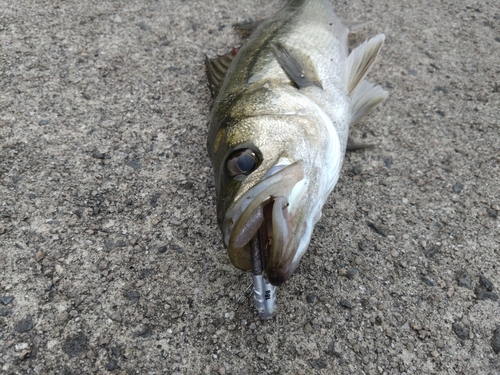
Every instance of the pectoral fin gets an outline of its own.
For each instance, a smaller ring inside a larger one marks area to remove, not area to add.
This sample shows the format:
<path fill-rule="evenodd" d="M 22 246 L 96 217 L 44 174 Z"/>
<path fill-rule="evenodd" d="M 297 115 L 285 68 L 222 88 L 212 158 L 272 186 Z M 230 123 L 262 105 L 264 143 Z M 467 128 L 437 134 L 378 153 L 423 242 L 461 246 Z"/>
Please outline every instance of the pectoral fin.
<path fill-rule="evenodd" d="M 271 43 L 271 46 L 279 63 L 285 72 L 293 81 L 299 89 L 305 87 L 314 85 L 322 89 L 323 89 L 322 85 L 315 68 L 310 58 L 300 52 L 288 47 L 286 47 L 279 43 Z"/>

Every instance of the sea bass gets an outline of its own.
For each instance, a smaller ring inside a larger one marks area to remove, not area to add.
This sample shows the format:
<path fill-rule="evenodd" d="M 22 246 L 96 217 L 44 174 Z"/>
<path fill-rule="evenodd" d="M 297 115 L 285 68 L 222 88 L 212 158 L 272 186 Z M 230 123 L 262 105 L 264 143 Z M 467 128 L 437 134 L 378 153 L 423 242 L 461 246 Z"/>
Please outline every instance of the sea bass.
<path fill-rule="evenodd" d="M 360 45 L 349 54 L 347 40 L 349 31 L 335 14 L 329 0 L 292 0 L 273 16 L 260 22 L 242 47 L 223 56 L 206 60 L 209 82 L 215 97 L 207 145 L 214 172 L 217 197 L 217 219 L 223 234 L 223 240 L 233 265 L 243 270 L 253 270 L 255 275 L 260 273 L 265 282 L 278 287 L 291 276 L 308 247 L 315 223 L 320 219 L 323 205 L 337 182 L 348 143 L 349 127 L 386 98 L 387 94 L 383 89 L 364 80 L 384 42 L 384 35 L 380 34 Z"/>

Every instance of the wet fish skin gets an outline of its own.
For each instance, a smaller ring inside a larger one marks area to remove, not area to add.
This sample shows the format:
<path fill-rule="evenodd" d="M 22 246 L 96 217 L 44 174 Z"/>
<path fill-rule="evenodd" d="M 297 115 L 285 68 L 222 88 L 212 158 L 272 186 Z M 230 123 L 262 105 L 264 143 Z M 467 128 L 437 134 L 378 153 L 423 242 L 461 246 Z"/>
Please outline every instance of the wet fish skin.
<path fill-rule="evenodd" d="M 217 197 L 217 217 L 231 261 L 237 267 L 248 271 L 252 266 L 249 245 L 244 243 L 255 234 L 262 222 L 269 223 L 270 241 L 270 257 L 264 273 L 273 285 L 279 285 L 291 275 L 308 246 L 314 225 L 319 220 L 324 203 L 337 182 L 344 158 L 351 119 L 358 119 L 388 95 L 381 89 L 363 81 L 364 76 L 373 62 L 366 58 L 368 48 L 377 49 L 370 53 L 376 56 L 383 40 L 365 46 L 358 56 L 348 57 L 347 38 L 348 30 L 334 13 L 328 0 L 292 0 L 279 12 L 261 23 L 234 57 L 221 83 L 214 103 L 207 144 L 208 152 L 214 169 Z M 248 149 L 252 151 L 256 162 L 255 170 L 237 175 L 228 171 L 228 160 L 236 151 Z M 303 77 L 294 76 L 294 60 L 312 84 L 302 85 Z M 363 86 L 363 93 L 357 93 L 356 88 Z M 355 65 L 360 61 L 368 67 Z"/>

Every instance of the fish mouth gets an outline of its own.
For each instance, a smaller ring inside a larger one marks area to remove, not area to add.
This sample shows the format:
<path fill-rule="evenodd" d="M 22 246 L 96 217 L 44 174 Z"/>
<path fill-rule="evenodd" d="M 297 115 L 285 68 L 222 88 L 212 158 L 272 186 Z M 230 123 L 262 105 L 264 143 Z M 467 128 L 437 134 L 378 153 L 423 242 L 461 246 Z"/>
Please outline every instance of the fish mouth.
<path fill-rule="evenodd" d="M 295 268 L 293 261 L 297 250 L 297 245 L 295 238 L 297 204 L 304 194 L 306 189 L 307 183 L 304 177 L 304 169 L 302 160 L 288 165 L 279 165 L 272 167 L 260 182 L 250 189 L 235 202 L 226 213 L 224 221 L 224 241 L 227 246 L 230 259 L 236 267 L 245 270 L 252 269 L 252 260 L 250 243 L 252 239 L 257 240 L 259 244 L 263 273 L 269 282 L 275 286 L 279 286 L 290 277 Z"/>

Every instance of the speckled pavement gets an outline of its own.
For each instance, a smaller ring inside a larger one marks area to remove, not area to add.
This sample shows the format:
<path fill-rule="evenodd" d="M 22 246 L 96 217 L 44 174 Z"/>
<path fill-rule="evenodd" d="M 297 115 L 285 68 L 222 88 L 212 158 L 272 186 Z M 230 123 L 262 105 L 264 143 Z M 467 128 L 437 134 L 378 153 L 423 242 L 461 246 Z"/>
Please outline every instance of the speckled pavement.
<path fill-rule="evenodd" d="M 386 1 L 364 0 L 333 3 L 342 20 L 367 23 L 351 40 L 353 46 L 378 33 L 386 34 L 386 43 L 369 78 L 391 92 L 388 100 L 353 129 L 354 138 L 377 147 L 348 154 L 340 179 L 315 230 L 310 247 L 292 278 L 278 292 L 278 314 L 272 321 L 260 322 L 248 292 L 251 276 L 231 266 L 216 225 L 214 184 L 205 146 L 211 99 L 204 72 L 204 53 L 214 57 L 242 41 L 230 26 L 246 17 L 262 18 L 280 8 L 280 1 L 183 0 L 117 1 L 0 0 L 0 373 L 5 374 L 424 374 L 500 374 L 500 133 L 500 14 L 497 1 Z"/>

